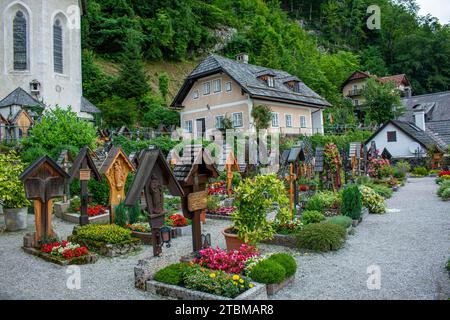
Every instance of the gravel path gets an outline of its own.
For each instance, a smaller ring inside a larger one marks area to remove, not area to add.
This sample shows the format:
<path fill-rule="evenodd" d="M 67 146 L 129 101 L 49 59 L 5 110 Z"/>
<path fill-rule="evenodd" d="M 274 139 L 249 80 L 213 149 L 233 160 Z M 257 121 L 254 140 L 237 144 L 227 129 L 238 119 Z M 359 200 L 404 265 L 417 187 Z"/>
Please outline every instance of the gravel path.
<path fill-rule="evenodd" d="M 292 286 L 276 295 L 276 299 L 440 299 L 450 297 L 450 286 L 448 274 L 445 270 L 445 265 L 450 253 L 450 203 L 441 201 L 435 194 L 437 188 L 433 178 L 424 178 L 420 179 L 409 179 L 407 184 L 386 201 L 390 212 L 385 215 L 365 215 L 363 222 L 358 226 L 354 235 L 350 236 L 344 248 L 334 253 L 304 255 L 297 258 L 299 268 L 296 281 Z M 379 266 L 381 274 L 381 288 L 377 290 L 369 290 L 367 286 L 368 277 L 367 268 L 372 265 Z"/>
<path fill-rule="evenodd" d="M 263 251 L 288 251 L 297 255 L 299 267 L 296 282 L 276 295 L 274 299 L 435 299 L 440 297 L 439 293 L 449 293 L 449 281 L 444 266 L 449 255 L 450 231 L 450 203 L 441 201 L 435 196 L 436 186 L 431 178 L 410 179 L 408 183 L 388 201 L 388 206 L 392 212 L 386 215 L 374 215 L 366 216 L 354 235 L 350 236 L 344 248 L 334 253 L 320 254 L 299 254 L 292 250 L 274 246 L 261 245 Z M 64 268 L 26 254 L 20 249 L 24 232 L 16 233 L 0 233 L 0 299 L 159 299 L 134 288 L 134 267 L 141 258 L 151 256 L 151 247 L 145 246 L 142 252 L 122 258 L 101 258 L 96 264 L 81 266 L 81 290 L 69 290 L 65 284 L 69 276 Z M 163 248 L 163 258 L 151 258 L 156 270 L 169 263 L 176 262 L 181 256 L 191 251 L 191 237 L 174 238 L 172 248 Z M 225 247 L 223 236 L 220 231 L 230 223 L 226 221 L 209 220 L 203 226 L 203 231 L 211 233 L 213 246 Z M 381 290 L 368 290 L 366 284 L 368 276 L 366 268 L 371 265 L 378 265 L 381 269 Z M 71 233 L 73 225 L 55 218 L 54 228 L 61 237 L 66 237 Z M 34 215 L 29 217 L 29 232 L 34 229 Z M 3 216 L 0 216 L 0 229 L 3 223 Z"/>

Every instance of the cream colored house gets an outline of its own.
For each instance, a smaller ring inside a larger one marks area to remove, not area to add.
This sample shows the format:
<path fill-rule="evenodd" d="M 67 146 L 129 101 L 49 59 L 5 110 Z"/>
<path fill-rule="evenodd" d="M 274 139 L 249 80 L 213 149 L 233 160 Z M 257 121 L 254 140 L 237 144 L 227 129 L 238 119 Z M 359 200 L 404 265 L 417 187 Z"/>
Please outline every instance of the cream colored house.
<path fill-rule="evenodd" d="M 285 72 L 254 65 L 248 64 L 248 56 L 241 54 L 234 60 L 216 55 L 210 55 L 198 65 L 194 71 L 189 75 L 172 103 L 172 107 L 180 109 L 182 127 L 190 132 L 200 135 L 207 130 L 216 129 L 222 129 L 223 119 L 227 118 L 232 121 L 234 128 L 251 131 L 255 129 L 253 120 L 251 115 L 253 107 L 259 105 L 269 105 L 272 110 L 272 128 L 279 131 L 283 134 L 304 134 L 323 133 L 323 109 L 331 106 L 328 102 L 305 85 L 300 79 Z"/>

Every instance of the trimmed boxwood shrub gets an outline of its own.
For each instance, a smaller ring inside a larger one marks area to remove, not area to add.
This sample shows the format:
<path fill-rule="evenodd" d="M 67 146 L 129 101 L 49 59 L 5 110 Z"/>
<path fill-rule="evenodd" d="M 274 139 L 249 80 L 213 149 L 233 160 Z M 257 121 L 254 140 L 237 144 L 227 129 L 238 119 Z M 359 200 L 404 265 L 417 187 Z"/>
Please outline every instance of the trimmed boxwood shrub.
<path fill-rule="evenodd" d="M 309 250 L 327 252 L 325 251 L 335 250 L 339 249 L 345 241 L 346 237 L 346 229 L 339 225 L 334 224 L 327 222 L 322 223 L 311 224 L 304 227 L 301 232 L 297 236 L 297 244 L 299 248 L 307 249 Z"/>
<path fill-rule="evenodd" d="M 361 218 L 362 210 L 362 201 L 361 194 L 357 185 L 351 185 L 344 189 L 342 198 L 341 213 L 342 215 L 347 216 L 354 220 L 358 220 Z"/>
<path fill-rule="evenodd" d="M 392 197 L 393 192 L 392 188 L 388 187 L 384 185 L 376 184 L 369 184 L 371 185 L 366 185 L 373 189 L 376 193 L 383 197 L 383 198 L 388 199 Z"/>
<path fill-rule="evenodd" d="M 281 283 L 286 277 L 286 271 L 284 267 L 277 262 L 269 259 L 265 259 L 256 264 L 253 268 L 251 272 L 250 276 L 254 281 L 265 284 L 270 284 Z"/>
<path fill-rule="evenodd" d="M 282 266 L 285 270 L 285 277 L 288 278 L 292 276 L 296 273 L 297 267 L 297 263 L 295 259 L 290 255 L 286 253 L 278 253 L 272 255 L 267 259 L 273 261 L 274 261 Z"/>
<path fill-rule="evenodd" d="M 91 241 L 112 244 L 117 244 L 125 242 L 131 240 L 131 230 L 126 229 L 116 225 L 109 225 L 89 224 L 78 228 L 74 236 L 72 236 L 76 241 L 74 242 L 87 242 Z"/>
<path fill-rule="evenodd" d="M 175 285 L 179 285 L 183 284 L 184 274 L 189 267 L 186 263 L 176 263 L 168 266 L 162 269 L 155 273 L 154 278 L 155 281 L 158 281 L 164 283 Z"/>
<path fill-rule="evenodd" d="M 346 229 L 352 225 L 352 220 L 350 217 L 346 216 L 336 216 L 328 219 L 327 220 L 328 223 L 339 225 Z"/>
<path fill-rule="evenodd" d="M 323 213 L 319 211 L 304 211 L 301 216 L 302 222 L 305 225 L 313 223 L 318 223 L 326 219 Z"/>

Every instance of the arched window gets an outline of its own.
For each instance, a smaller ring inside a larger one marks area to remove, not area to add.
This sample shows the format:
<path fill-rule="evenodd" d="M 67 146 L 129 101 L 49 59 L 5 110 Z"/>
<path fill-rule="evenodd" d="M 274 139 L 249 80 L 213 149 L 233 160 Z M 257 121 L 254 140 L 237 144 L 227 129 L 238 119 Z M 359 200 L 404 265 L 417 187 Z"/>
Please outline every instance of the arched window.
<path fill-rule="evenodd" d="M 27 21 L 25 16 L 22 11 L 17 11 L 17 12 L 13 21 L 13 37 L 14 59 L 14 70 L 27 70 L 28 65 L 27 60 Z"/>
<path fill-rule="evenodd" d="M 56 19 L 53 28 L 53 44 L 54 66 L 54 72 L 62 74 L 64 70 L 63 65 L 63 35 L 62 24 L 60 20 L 61 19 Z"/>

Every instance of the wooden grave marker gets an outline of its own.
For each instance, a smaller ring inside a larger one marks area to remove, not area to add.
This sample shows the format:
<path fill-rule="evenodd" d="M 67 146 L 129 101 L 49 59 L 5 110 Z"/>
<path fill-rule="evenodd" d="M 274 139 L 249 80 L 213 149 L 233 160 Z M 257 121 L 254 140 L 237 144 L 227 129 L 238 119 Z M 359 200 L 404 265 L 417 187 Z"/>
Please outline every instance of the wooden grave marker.
<path fill-rule="evenodd" d="M 175 178 L 166 161 L 163 155 L 159 149 L 151 149 L 142 151 L 139 158 L 139 166 L 131 186 L 126 196 L 125 205 L 131 207 L 135 206 L 140 200 L 142 192 L 144 191 L 147 208 L 147 214 L 152 230 L 152 235 L 153 255 L 158 257 L 161 253 L 161 244 L 160 231 L 164 224 L 165 219 L 163 186 L 167 186 L 172 196 L 177 196 L 184 197 L 183 189 Z"/>
<path fill-rule="evenodd" d="M 200 200 L 200 204 L 194 204 L 195 197 L 202 197 L 199 195 L 191 197 L 189 195 L 193 193 L 202 192 L 206 191 L 206 186 L 209 178 L 217 178 L 219 174 L 213 163 L 213 160 L 201 145 L 188 145 L 184 147 L 183 154 L 181 161 L 178 162 L 174 169 L 174 175 L 176 179 L 180 184 L 184 192 L 184 196 L 182 200 L 182 208 L 184 216 L 192 220 L 192 233 L 193 249 L 194 253 L 202 249 L 202 235 L 201 230 L 200 215 L 203 210 L 206 209 L 206 203 Z"/>
<path fill-rule="evenodd" d="M 90 151 L 88 147 L 83 147 L 80 151 L 73 164 L 69 172 L 69 184 L 77 177 L 80 181 L 80 187 L 81 191 L 80 196 L 81 203 L 80 212 L 80 219 L 79 221 L 80 225 L 85 225 L 89 223 L 88 208 L 88 183 L 92 176 L 97 181 L 101 181 L 102 179 L 100 174 L 91 156 L 90 155 Z"/>
<path fill-rule="evenodd" d="M 36 246 L 42 238 L 55 237 L 52 227 L 52 199 L 64 196 L 66 182 L 69 176 L 54 160 L 47 156 L 43 156 L 30 165 L 18 178 L 24 183 L 26 196 L 30 200 L 34 201 L 36 232 L 34 242 Z"/>
<path fill-rule="evenodd" d="M 121 147 L 112 147 L 108 154 L 99 171 L 100 173 L 105 175 L 110 189 L 110 222 L 114 224 L 114 214 L 116 206 L 123 200 L 125 200 L 125 185 L 128 174 L 135 171 L 135 168 Z"/>

